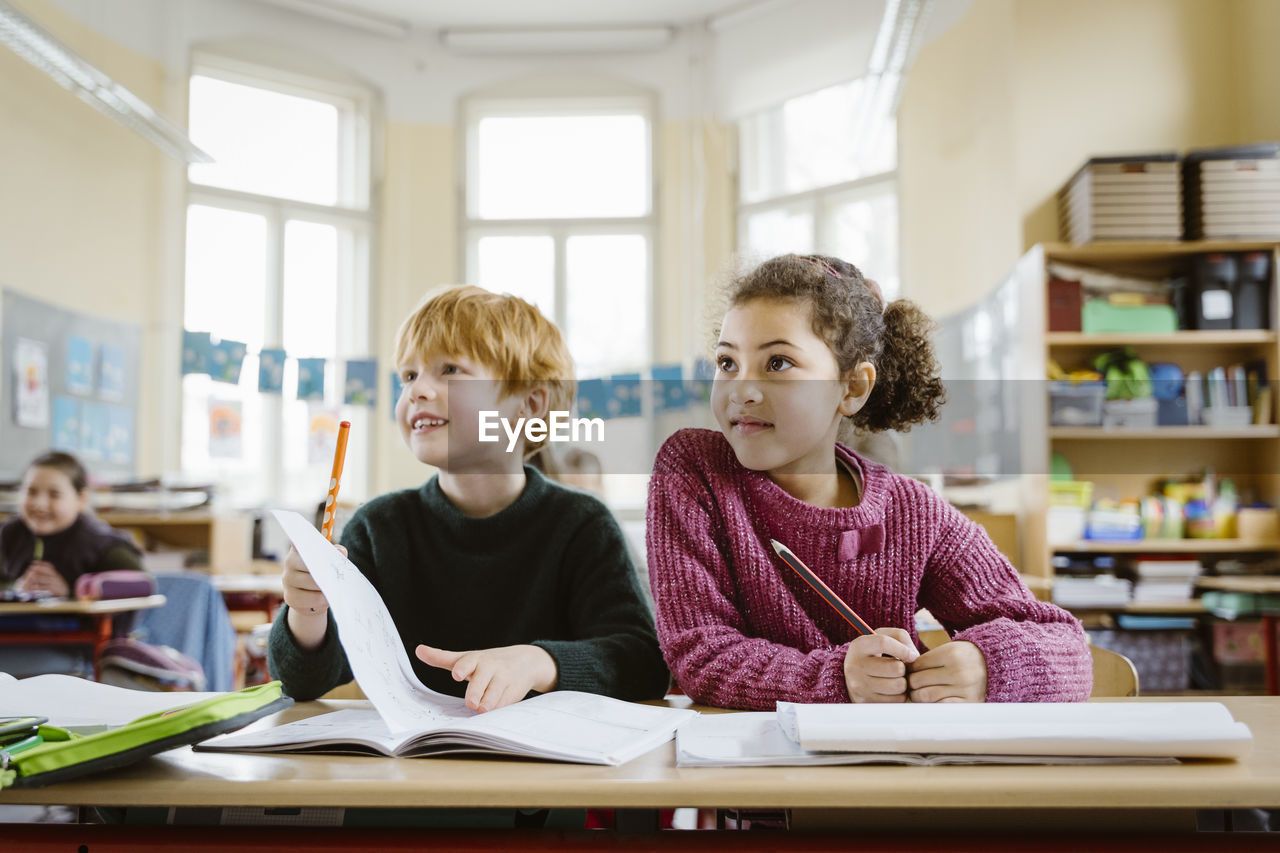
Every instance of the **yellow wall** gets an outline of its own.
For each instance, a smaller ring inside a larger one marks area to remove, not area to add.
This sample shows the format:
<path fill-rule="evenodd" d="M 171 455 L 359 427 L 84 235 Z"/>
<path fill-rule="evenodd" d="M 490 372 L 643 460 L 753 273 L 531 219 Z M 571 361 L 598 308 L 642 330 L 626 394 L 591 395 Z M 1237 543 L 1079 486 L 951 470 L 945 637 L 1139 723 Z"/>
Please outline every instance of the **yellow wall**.
<path fill-rule="evenodd" d="M 169 256 L 161 195 L 173 169 L 182 169 L 145 140 L 88 106 L 9 50 L 0 48 L 0 187 L 0 286 L 71 310 L 138 325 L 142 331 L 141 354 L 143 366 L 135 444 L 139 472 L 155 473 L 162 470 L 160 454 L 163 445 L 160 382 L 157 359 L 161 337 L 162 265 Z M 97 35 L 47 0 L 19 0 L 14 5 L 86 59 L 151 104 L 163 104 L 166 81 L 163 66 Z"/>
<path fill-rule="evenodd" d="M 1088 157 L 1101 154 L 1170 150 L 1280 138 L 1280 109 L 1268 87 L 1280 71 L 1271 39 L 1280 29 L 1280 4 L 1264 0 L 975 0 L 965 19 L 922 50 L 907 81 L 900 109 L 904 292 L 938 316 L 962 309 L 990 291 L 1010 270 L 1019 252 L 1037 242 L 1058 239 L 1055 193 Z"/>

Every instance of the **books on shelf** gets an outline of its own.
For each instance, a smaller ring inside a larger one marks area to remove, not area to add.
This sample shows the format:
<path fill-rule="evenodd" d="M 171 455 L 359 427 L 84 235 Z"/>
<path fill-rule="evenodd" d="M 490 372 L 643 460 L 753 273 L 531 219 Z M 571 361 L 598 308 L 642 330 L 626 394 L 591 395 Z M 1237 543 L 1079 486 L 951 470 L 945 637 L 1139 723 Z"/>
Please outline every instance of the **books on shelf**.
<path fill-rule="evenodd" d="M 1280 142 L 1229 147 L 1198 149 L 1189 151 L 1184 161 L 1184 179 L 1186 202 L 1186 234 L 1189 239 L 1280 239 Z"/>
<path fill-rule="evenodd" d="M 1122 239 L 1178 240 L 1182 232 L 1181 185 L 1177 155 L 1169 152 L 1139 155 L 1098 157 L 1089 159 L 1059 192 L 1058 200 L 1064 238 L 1073 243 L 1085 243 L 1097 240 Z"/>
<path fill-rule="evenodd" d="M 1203 564 L 1197 559 L 1172 559 L 1162 560 L 1141 559 L 1133 561 L 1131 568 L 1136 578 L 1132 588 L 1132 603 L 1154 604 L 1184 602 L 1192 598 L 1196 578 L 1203 572 Z"/>
<path fill-rule="evenodd" d="M 1188 758 L 1239 758 L 1251 750 L 1252 734 L 1223 704 L 1209 702 L 1067 703 L 807 704 L 779 702 L 775 713 L 764 712 L 704 715 L 682 726 L 677 734 L 678 766 L 744 766 L 881 763 L 921 765 L 972 763 L 1081 763 Z"/>
<path fill-rule="evenodd" d="M 1052 594 L 1053 603 L 1066 608 L 1123 607 L 1132 600 L 1132 581 L 1109 574 L 1099 574 L 1091 576 L 1060 576 L 1054 579 Z"/>

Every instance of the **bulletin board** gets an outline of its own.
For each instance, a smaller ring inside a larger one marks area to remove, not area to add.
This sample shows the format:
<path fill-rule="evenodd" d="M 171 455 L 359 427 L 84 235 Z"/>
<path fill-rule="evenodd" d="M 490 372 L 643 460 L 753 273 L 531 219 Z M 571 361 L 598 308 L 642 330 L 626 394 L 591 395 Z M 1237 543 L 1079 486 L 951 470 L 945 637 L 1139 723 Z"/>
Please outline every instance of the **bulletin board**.
<path fill-rule="evenodd" d="M 17 480 L 32 458 L 52 448 L 75 453 L 95 477 L 118 479 L 132 477 L 135 471 L 140 341 L 140 328 L 64 309 L 6 289 L 0 292 L 0 369 L 3 373 L 3 402 L 0 408 L 0 480 Z"/>

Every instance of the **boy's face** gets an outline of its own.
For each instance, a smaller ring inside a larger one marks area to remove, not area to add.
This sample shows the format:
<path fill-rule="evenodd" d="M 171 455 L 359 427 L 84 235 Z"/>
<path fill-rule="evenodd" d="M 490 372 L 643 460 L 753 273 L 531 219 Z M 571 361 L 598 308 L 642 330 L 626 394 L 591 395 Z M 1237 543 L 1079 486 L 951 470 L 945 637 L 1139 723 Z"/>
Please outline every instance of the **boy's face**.
<path fill-rule="evenodd" d="M 744 468 L 775 474 L 822 473 L 834 464 L 835 433 L 845 392 L 836 360 L 828 345 L 813 332 L 807 304 L 798 301 L 757 299 L 731 308 L 724 318 L 716 353 L 716 368 L 710 401 L 718 424 Z"/>
<path fill-rule="evenodd" d="M 523 439 L 508 453 L 508 438 L 499 426 L 499 442 L 479 442 L 479 412 L 496 411 L 514 425 L 519 416 L 521 402 L 518 396 L 500 397 L 499 390 L 501 383 L 489 368 L 465 357 L 414 353 L 398 367 L 404 387 L 396 406 L 396 420 L 405 443 L 420 462 L 454 473 L 499 471 L 523 465 Z"/>
<path fill-rule="evenodd" d="M 58 469 L 46 467 L 32 467 L 25 473 L 22 485 L 22 518 L 32 533 L 38 536 L 50 536 L 69 528 L 88 504 L 88 493 L 76 491 L 70 478 Z"/>

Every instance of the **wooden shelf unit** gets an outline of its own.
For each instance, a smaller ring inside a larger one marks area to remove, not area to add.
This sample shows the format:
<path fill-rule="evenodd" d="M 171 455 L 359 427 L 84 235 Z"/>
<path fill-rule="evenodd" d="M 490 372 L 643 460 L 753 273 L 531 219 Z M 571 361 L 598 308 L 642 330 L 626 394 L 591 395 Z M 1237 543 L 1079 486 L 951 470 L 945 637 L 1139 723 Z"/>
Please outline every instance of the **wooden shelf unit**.
<path fill-rule="evenodd" d="M 1197 539 L 1049 544 L 1046 521 L 1050 460 L 1055 451 L 1068 458 L 1076 478 L 1094 482 L 1094 497 L 1136 497 L 1148 494 L 1157 478 L 1195 476 L 1211 466 L 1218 477 L 1232 479 L 1241 495 L 1280 504 L 1280 425 L 1276 424 L 1274 392 L 1272 424 L 1230 428 L 1204 426 L 1160 427 L 1146 429 L 1050 426 L 1046 374 L 1050 359 L 1066 370 L 1087 365 L 1097 354 L 1128 345 L 1148 363 L 1166 361 L 1203 373 L 1215 366 L 1264 360 L 1273 390 L 1280 377 L 1280 298 L 1276 283 L 1280 241 L 1214 241 L 1170 242 L 1104 242 L 1081 245 L 1043 244 L 1032 248 L 1015 267 L 1021 310 L 1027 329 L 1018 353 L 1021 379 L 1038 380 L 1044 391 L 1039 404 L 1028 404 L 1022 418 L 1023 498 L 1023 574 L 1053 580 L 1051 560 L 1054 553 L 1082 552 L 1127 554 L 1246 555 L 1280 554 L 1280 543 Z M 1271 254 L 1269 328 L 1258 330 L 1180 331 L 1169 334 L 1048 332 L 1048 263 L 1060 263 L 1152 279 L 1190 274 L 1194 257 L 1203 253 L 1264 251 Z"/>

